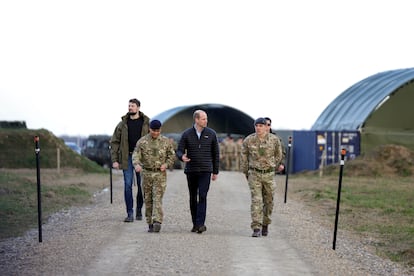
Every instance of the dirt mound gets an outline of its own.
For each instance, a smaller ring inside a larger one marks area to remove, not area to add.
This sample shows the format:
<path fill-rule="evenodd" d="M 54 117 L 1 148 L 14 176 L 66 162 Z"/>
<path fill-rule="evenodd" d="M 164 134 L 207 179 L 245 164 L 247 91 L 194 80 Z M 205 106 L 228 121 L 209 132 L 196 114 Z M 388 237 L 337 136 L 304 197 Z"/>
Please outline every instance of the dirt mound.
<path fill-rule="evenodd" d="M 397 176 L 409 176 L 414 175 L 414 151 L 411 150 L 403 146 L 397 145 L 389 144 L 380 146 L 365 154 L 359 156 L 353 160 L 345 161 L 344 175 L 353 176 L 371 176 L 375 177 L 382 176 L 388 177 Z M 328 174 L 332 173 L 336 173 L 340 170 L 337 164 L 326 167 L 324 172 Z"/>
<path fill-rule="evenodd" d="M 380 169 L 379 173 L 384 176 L 391 176 L 395 175 L 402 176 L 409 176 L 413 175 L 414 171 L 414 152 L 404 146 L 396 145 L 383 145 L 376 148 L 372 151 L 361 157 L 362 161 L 363 161 L 368 165 L 372 164 L 375 168 L 376 167 Z"/>

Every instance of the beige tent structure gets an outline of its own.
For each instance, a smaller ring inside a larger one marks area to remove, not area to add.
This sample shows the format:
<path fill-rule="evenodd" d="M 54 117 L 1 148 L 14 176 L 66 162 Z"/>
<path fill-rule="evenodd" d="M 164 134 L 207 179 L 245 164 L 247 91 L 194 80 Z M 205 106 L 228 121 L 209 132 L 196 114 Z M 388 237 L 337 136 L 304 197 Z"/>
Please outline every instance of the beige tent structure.
<path fill-rule="evenodd" d="M 334 131 L 349 130 L 359 130 L 361 134 L 361 152 L 365 152 L 379 145 L 388 144 L 395 144 L 405 146 L 414 150 L 414 68 L 408 68 L 382 72 L 371 76 L 355 84 L 346 90 L 335 99 L 331 103 L 320 115 L 312 127 L 312 130 Z"/>

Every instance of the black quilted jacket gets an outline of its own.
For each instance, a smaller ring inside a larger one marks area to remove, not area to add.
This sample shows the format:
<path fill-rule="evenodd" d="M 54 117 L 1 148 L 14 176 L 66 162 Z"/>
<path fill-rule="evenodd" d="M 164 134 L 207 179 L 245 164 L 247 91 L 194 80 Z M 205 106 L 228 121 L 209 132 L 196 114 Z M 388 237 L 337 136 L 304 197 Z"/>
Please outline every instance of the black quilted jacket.
<path fill-rule="evenodd" d="M 191 127 L 184 131 L 179 142 L 178 147 L 176 153 L 177 157 L 182 161 L 182 157 L 185 152 L 187 152 L 187 157 L 191 159 L 191 161 L 186 163 L 184 173 L 200 172 L 210 172 L 214 174 L 219 174 L 219 145 L 216 133 L 213 129 L 207 127 L 203 129 L 199 140 L 195 128 Z"/>

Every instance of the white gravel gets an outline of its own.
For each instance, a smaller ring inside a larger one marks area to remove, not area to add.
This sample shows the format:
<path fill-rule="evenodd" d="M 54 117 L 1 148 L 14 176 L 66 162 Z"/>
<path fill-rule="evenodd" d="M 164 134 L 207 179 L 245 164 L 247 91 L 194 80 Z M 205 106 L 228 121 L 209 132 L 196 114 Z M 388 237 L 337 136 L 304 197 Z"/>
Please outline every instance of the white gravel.
<path fill-rule="evenodd" d="M 97 193 L 95 204 L 81 208 L 73 208 L 53 214 L 43 226 L 43 242 L 39 244 L 37 228 L 27 232 L 24 236 L 7 240 L 0 243 L 0 275 L 7 275 L 414 275 L 414 268 L 404 268 L 388 260 L 382 259 L 375 255 L 369 241 L 354 237 L 339 229 L 337 236 L 336 250 L 332 249 L 333 229 L 327 229 L 318 218 L 298 202 L 288 199 L 287 204 L 283 203 L 283 186 L 278 184 L 273 220 L 268 237 L 251 238 L 249 207 L 250 203 L 248 187 L 243 175 L 235 172 L 221 172 L 218 180 L 212 183 L 208 199 L 207 224 L 207 232 L 199 234 L 189 232 L 192 226 L 188 205 L 188 193 L 184 173 L 180 170 L 168 172 L 168 185 L 164 200 L 164 222 L 160 233 L 147 233 L 146 221 L 123 222 L 125 212 L 122 181 L 114 182 L 114 197 L 111 205 L 108 190 Z M 278 175 L 278 182 L 284 182 L 284 177 Z"/>

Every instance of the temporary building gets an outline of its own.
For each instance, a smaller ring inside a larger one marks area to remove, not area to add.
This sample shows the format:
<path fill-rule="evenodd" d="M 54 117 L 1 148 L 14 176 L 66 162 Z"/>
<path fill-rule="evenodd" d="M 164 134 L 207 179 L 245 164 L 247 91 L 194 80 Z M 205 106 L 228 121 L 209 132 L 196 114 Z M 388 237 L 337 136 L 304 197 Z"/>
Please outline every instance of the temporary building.
<path fill-rule="evenodd" d="M 407 68 L 382 72 L 371 76 L 353 85 L 342 93 L 333 101 L 329 105 L 320 115 L 310 130 L 330 131 L 357 130 L 361 132 L 361 151 L 364 152 L 376 146 L 386 144 L 396 144 L 405 146 L 414 150 L 414 109 L 412 106 L 414 103 L 414 68 Z"/>
<path fill-rule="evenodd" d="M 252 117 L 241 111 L 232 107 L 220 104 L 208 103 L 210 104 L 201 104 L 182 106 L 176 107 L 165 111 L 153 117 L 152 119 L 159 119 L 163 124 L 162 129 L 163 133 L 177 133 L 181 134 L 186 128 L 191 127 L 194 122 L 193 117 L 194 110 L 201 109 L 207 112 L 208 118 L 208 126 L 214 129 L 217 133 L 222 135 L 233 134 L 239 136 L 246 136 L 254 132 L 254 120 Z"/>

